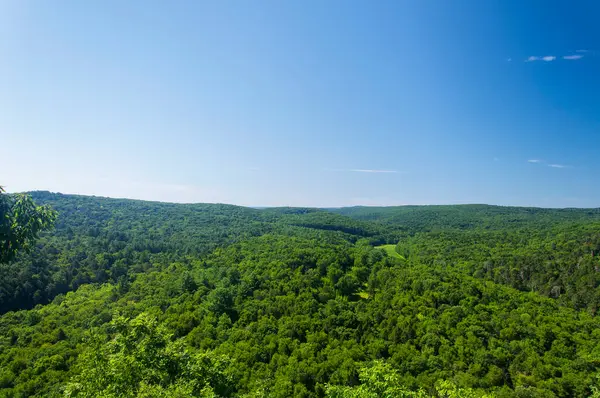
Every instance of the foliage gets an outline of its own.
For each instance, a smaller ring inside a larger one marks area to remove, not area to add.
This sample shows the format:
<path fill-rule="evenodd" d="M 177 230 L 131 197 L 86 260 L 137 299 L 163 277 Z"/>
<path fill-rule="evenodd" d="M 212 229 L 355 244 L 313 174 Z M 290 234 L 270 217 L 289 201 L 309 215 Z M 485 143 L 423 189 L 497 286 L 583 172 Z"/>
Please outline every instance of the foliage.
<path fill-rule="evenodd" d="M 38 237 L 41 231 L 51 228 L 57 213 L 48 206 L 37 206 L 30 196 L 25 194 L 11 195 L 6 194 L 1 186 L 0 188 L 0 264 L 7 263 L 13 259 L 20 250 L 27 250 Z"/>
<path fill-rule="evenodd" d="M 600 208 L 592 209 L 551 209 L 524 207 L 513 207 L 473 204 L 469 205 L 440 205 L 420 206 L 368 207 L 361 206 L 336 209 L 329 209 L 334 213 L 350 217 L 357 220 L 400 226 L 409 233 L 449 230 L 470 230 L 474 229 L 495 230 L 502 230 L 533 226 L 548 227 L 564 222 L 579 222 L 600 221 Z"/>
<path fill-rule="evenodd" d="M 514 287 L 522 291 L 535 291 L 546 296 L 558 299 L 563 305 L 596 313 L 600 305 L 600 209 L 555 209 L 521 208 L 480 205 L 460 205 L 456 206 L 409 206 L 380 208 L 360 207 L 337 209 L 332 211 L 360 220 L 367 220 L 382 225 L 394 225 L 403 228 L 404 233 L 395 250 L 414 264 L 460 267 L 467 274 Z"/>
<path fill-rule="evenodd" d="M 432 390 L 431 394 L 426 393 L 423 389 L 412 391 L 406 389 L 402 384 L 401 379 L 396 371 L 388 364 L 380 360 L 377 360 L 372 363 L 363 367 L 359 371 L 359 377 L 361 384 L 353 387 L 347 386 L 336 386 L 328 385 L 326 388 L 326 398 L 400 398 L 404 397 L 425 398 L 433 396 L 447 398 L 490 398 L 493 396 L 470 388 L 460 388 L 454 383 L 450 381 L 438 381 Z"/>
<path fill-rule="evenodd" d="M 78 366 L 81 372 L 67 385 L 64 397 L 209 397 L 216 396 L 216 392 L 226 396 L 231 388 L 229 378 L 224 374 L 225 362 L 209 353 L 200 353 L 190 354 L 180 341 L 174 343 L 170 339 L 170 335 L 164 327 L 159 326 L 153 317 L 142 313 L 131 321 L 119 315 L 108 324 L 108 336 L 97 336 L 88 349 L 82 354 Z"/>
<path fill-rule="evenodd" d="M 326 396 L 330 398 L 389 398 L 396 397 L 400 398 L 404 397 L 425 398 L 429 396 L 422 390 L 416 391 L 407 390 L 402 384 L 400 377 L 394 369 L 388 364 L 380 360 L 375 360 L 371 366 L 364 366 L 359 371 L 359 377 L 361 384 L 355 387 L 345 386 L 337 386 L 327 385 L 326 390 Z"/>
<path fill-rule="evenodd" d="M 396 258 L 403 260 L 406 260 L 403 256 L 396 251 L 396 249 L 397 245 L 393 244 L 390 244 L 386 245 L 376 246 L 376 248 L 384 250 L 387 254 L 388 256 Z"/>
<path fill-rule="evenodd" d="M 50 204 L 61 212 L 55 231 L 42 237 L 34 249 L 0 270 L 5 309 L 22 308 L 0 314 L 0 397 L 121 396 L 358 397 L 385 396 L 484 397 L 581 397 L 597 394 L 596 377 L 600 369 L 600 319 L 595 315 L 598 223 L 593 211 L 526 211 L 522 209 L 490 209 L 486 207 L 437 209 L 447 226 L 438 228 L 429 208 L 410 210 L 419 230 L 382 219 L 357 220 L 312 209 L 250 209 L 221 205 L 178 205 L 36 193 L 35 201 Z M 20 295 L 19 284 L 27 281 L 37 288 Z M 373 246 L 393 242 L 398 244 L 383 251 Z M 465 216 L 470 226 L 461 226 L 458 218 Z M 554 294 L 552 286 L 561 286 L 560 294 Z"/>
<path fill-rule="evenodd" d="M 38 304 L 46 304 L 56 296 L 76 289 L 83 284 L 111 282 L 126 286 L 136 275 L 186 258 L 205 255 L 218 247 L 274 231 L 284 235 L 315 237 L 331 242 L 355 241 L 367 236 L 381 242 L 386 231 L 378 227 L 366 227 L 357 221 L 315 210 L 298 214 L 291 214 L 285 209 L 260 210 L 221 204 L 203 204 L 185 205 L 56 194 L 47 192 L 32 192 L 31 196 L 38 202 L 43 203 L 57 210 L 59 214 L 53 234 L 42 238 L 29 254 L 8 265 L 0 265 L 0 313 L 12 310 L 31 308 Z M 318 214 L 323 220 L 319 223 L 312 213 Z"/>

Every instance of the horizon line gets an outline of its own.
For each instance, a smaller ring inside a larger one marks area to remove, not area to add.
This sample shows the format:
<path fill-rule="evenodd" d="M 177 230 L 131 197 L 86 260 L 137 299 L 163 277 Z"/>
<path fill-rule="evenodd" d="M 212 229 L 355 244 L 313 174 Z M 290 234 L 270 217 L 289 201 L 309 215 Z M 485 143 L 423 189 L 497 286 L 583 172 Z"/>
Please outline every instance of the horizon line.
<path fill-rule="evenodd" d="M 559 210 L 579 209 L 582 210 L 600 210 L 600 206 L 596 207 L 578 207 L 574 206 L 566 207 L 547 207 L 531 205 L 512 205 L 469 202 L 447 203 L 432 203 L 410 204 L 406 203 L 400 204 L 378 205 L 360 204 L 323 206 L 279 205 L 272 205 L 268 206 L 260 205 L 246 205 L 223 202 L 179 202 L 120 197 L 116 197 L 75 193 L 65 193 L 56 191 L 44 190 L 30 190 L 32 191 L 12 192 L 5 192 L 8 194 L 21 194 L 44 193 L 56 194 L 66 196 L 76 196 L 117 200 L 124 200 L 139 201 L 143 202 L 182 205 L 209 204 L 216 205 L 224 205 L 258 209 L 292 208 L 321 209 L 337 209 L 359 207 L 381 208 L 402 207 L 450 206 L 484 206 L 495 207 L 518 208 L 550 209 Z"/>

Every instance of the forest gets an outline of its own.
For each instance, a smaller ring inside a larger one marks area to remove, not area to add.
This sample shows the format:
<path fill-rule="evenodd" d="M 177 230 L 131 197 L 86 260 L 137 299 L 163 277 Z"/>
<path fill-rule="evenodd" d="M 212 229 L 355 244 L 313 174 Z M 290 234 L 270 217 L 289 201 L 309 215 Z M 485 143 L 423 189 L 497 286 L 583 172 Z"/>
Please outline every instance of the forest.
<path fill-rule="evenodd" d="M 5 397 L 273 397 L 600 397 L 600 210 L 519 208 L 482 205 L 363 207 L 331 209 L 291 208 L 256 209 L 222 204 L 176 204 L 61 194 L 37 191 L 19 197 L 0 192 L 0 396 Z M 27 219 L 19 209 L 35 207 L 39 213 Z M 25 221 L 27 236 L 13 232 Z"/>

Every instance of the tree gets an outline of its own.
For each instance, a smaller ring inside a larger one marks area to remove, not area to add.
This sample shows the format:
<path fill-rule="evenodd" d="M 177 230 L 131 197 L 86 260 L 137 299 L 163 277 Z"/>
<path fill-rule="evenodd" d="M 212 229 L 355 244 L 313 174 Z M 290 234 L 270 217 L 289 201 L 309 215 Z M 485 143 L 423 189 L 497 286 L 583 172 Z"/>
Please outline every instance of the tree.
<path fill-rule="evenodd" d="M 470 388 L 460 388 L 451 381 L 438 381 L 435 385 L 435 390 L 433 395 L 427 393 L 422 389 L 416 391 L 412 391 L 402 386 L 399 374 L 388 364 L 380 360 L 376 360 L 371 364 L 360 369 L 359 374 L 361 384 L 353 387 L 345 386 L 336 386 L 328 385 L 326 388 L 326 394 L 327 398 L 374 398 L 385 397 L 394 398 L 398 397 L 413 398 L 425 398 L 429 397 L 450 398 L 491 398 L 493 395 L 478 392 Z"/>
<path fill-rule="evenodd" d="M 326 385 L 326 396 L 329 398 L 354 398 L 401 397 L 426 398 L 427 394 L 423 390 L 415 391 L 411 391 L 402 386 L 399 375 L 396 372 L 390 365 L 382 361 L 374 361 L 371 365 L 362 367 L 359 372 L 359 376 L 361 384 L 355 387 Z"/>
<path fill-rule="evenodd" d="M 170 333 L 150 315 L 143 313 L 130 320 L 118 315 L 111 323 L 108 336 L 95 336 L 92 347 L 83 353 L 79 363 L 81 373 L 73 378 L 64 391 L 64 397 L 205 397 L 228 396 L 232 391 L 232 382 L 225 372 L 227 364 L 226 360 L 209 352 L 191 354 L 181 341 L 172 342 Z"/>
<path fill-rule="evenodd" d="M 0 185 L 0 263 L 8 263 L 13 259 L 19 251 L 28 249 L 31 245 L 38 237 L 40 232 L 50 228 L 56 219 L 57 213 L 48 206 L 37 206 L 30 196 L 24 194 L 10 195 L 5 193 L 4 189 Z"/>

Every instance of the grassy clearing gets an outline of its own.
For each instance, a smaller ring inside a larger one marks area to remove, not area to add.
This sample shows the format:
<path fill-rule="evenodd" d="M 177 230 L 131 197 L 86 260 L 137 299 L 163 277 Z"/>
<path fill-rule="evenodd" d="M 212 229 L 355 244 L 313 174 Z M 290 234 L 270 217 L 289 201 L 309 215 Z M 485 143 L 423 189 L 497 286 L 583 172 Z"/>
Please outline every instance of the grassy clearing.
<path fill-rule="evenodd" d="M 389 256 L 400 259 L 405 260 L 406 260 L 404 257 L 395 251 L 395 244 L 390 244 L 386 245 L 376 246 L 375 248 L 381 249 L 385 251 Z"/>

